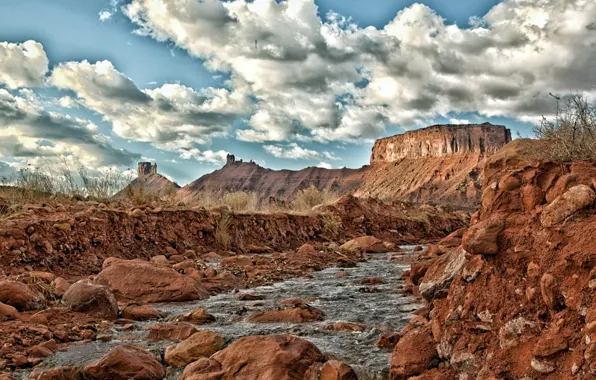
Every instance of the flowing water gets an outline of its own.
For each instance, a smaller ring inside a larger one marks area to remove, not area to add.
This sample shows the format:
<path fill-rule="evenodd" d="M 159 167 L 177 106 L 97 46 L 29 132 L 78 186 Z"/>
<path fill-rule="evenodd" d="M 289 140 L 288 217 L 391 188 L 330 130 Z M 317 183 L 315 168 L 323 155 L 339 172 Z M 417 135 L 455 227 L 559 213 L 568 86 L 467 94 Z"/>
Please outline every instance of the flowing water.
<path fill-rule="evenodd" d="M 189 312 L 201 306 L 216 317 L 216 322 L 197 328 L 214 331 L 222 335 L 228 344 L 241 336 L 272 334 L 292 334 L 309 340 L 331 358 L 341 360 L 351 365 L 356 371 L 360 380 L 385 379 L 388 373 L 391 350 L 377 348 L 374 343 L 383 332 L 397 331 L 404 326 L 418 307 L 412 298 L 401 295 L 399 291 L 402 284 L 400 276 L 410 265 L 392 263 L 390 254 L 369 255 L 368 261 L 359 263 L 357 267 L 344 269 L 332 268 L 313 273 L 313 278 L 295 278 L 269 286 L 264 286 L 243 291 L 264 296 L 264 301 L 236 301 L 237 294 L 221 294 L 201 301 L 173 304 L 152 305 L 165 314 L 173 316 Z M 154 322 L 139 322 L 123 331 L 116 331 L 113 341 L 85 343 L 70 346 L 67 351 L 58 353 L 45 361 L 44 367 L 52 367 L 62 365 L 79 365 L 99 358 L 113 346 L 126 343 L 144 343 L 152 352 L 161 353 L 170 342 L 145 342 L 146 328 Z M 301 298 L 325 313 L 325 321 L 321 322 L 297 324 L 278 323 L 266 324 L 245 322 L 245 317 L 256 311 L 276 309 L 282 299 Z M 338 321 L 354 322 L 365 326 L 365 331 L 358 333 L 339 332 L 326 330 L 324 326 Z M 382 285 L 370 286 L 359 285 L 360 280 L 372 277 L 381 278 L 386 282 Z M 168 379 L 176 379 L 180 372 L 172 369 L 168 375 Z M 339 278 L 335 275 L 340 272 L 347 272 L 347 277 Z M 400 247 L 406 251 L 411 251 L 413 247 Z"/>

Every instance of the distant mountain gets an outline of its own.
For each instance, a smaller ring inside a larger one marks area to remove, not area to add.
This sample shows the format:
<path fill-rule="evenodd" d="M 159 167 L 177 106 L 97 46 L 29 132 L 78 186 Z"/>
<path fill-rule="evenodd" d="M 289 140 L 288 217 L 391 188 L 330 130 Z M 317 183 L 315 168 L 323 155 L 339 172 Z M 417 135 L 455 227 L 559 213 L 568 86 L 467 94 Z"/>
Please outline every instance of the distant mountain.
<path fill-rule="evenodd" d="M 157 197 L 161 197 L 169 195 L 174 195 L 179 191 L 180 187 L 177 183 L 171 181 L 157 172 L 157 164 L 153 164 L 148 162 L 142 162 L 138 164 L 137 177 L 125 188 L 114 196 L 116 199 L 128 197 L 132 194 L 150 194 Z"/>

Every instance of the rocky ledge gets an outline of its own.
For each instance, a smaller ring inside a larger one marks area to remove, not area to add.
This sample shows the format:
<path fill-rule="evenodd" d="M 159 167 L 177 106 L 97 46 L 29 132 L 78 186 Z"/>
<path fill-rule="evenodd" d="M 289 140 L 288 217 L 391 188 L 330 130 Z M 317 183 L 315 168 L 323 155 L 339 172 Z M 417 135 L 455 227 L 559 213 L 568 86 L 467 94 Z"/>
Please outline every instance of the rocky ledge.
<path fill-rule="evenodd" d="M 592 240 L 596 233 L 595 203 L 596 161 L 568 162 L 538 162 L 533 155 L 540 150 L 533 141 L 516 140 L 489 159 L 486 165 L 482 205 L 473 217 L 471 227 L 457 232 L 423 252 L 406 277 L 409 284 L 407 290 L 423 296 L 427 303 L 400 335 L 391 363 L 391 378 L 441 379 L 472 378 L 483 380 L 494 379 L 587 379 L 596 377 L 596 303 L 594 297 L 596 282 L 596 250 Z"/>

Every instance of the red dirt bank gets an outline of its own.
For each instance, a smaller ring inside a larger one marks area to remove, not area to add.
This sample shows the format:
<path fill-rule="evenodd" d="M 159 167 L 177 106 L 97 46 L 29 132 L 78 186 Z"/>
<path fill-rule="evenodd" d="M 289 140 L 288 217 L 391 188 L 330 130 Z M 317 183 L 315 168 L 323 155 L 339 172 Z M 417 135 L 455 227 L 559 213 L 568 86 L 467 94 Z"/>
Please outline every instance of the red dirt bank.
<path fill-rule="evenodd" d="M 419 262 L 413 265 L 409 277 L 414 292 L 419 292 L 430 302 L 411 326 L 406 327 L 393 353 L 391 378 L 441 379 L 474 378 L 482 380 L 519 378 L 534 379 L 587 379 L 596 377 L 596 304 L 593 290 L 596 285 L 596 247 L 593 241 L 596 231 L 595 207 L 596 161 L 560 163 L 535 161 L 533 156 L 539 149 L 529 141 L 518 139 L 487 160 L 482 205 L 473 219 L 471 228 L 462 235 L 455 234 L 422 254 Z"/>

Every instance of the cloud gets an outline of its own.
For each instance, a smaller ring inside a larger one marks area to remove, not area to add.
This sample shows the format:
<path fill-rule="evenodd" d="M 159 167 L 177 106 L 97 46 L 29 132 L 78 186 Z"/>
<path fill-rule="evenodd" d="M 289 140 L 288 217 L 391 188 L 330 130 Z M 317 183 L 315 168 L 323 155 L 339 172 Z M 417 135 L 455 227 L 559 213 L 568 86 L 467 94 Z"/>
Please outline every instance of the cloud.
<path fill-rule="evenodd" d="M 583 0 L 505 0 L 483 17 L 471 19 L 469 29 L 445 24 L 444 20 L 427 6 L 416 4 L 402 10 L 382 30 L 372 27 L 360 28 L 338 14 L 330 14 L 321 21 L 314 0 L 290 0 L 279 2 L 272 0 L 235 0 L 223 2 L 218 0 L 132 0 L 124 9 L 126 15 L 139 26 L 137 33 L 150 36 L 160 41 L 171 41 L 194 56 L 203 58 L 209 69 L 230 73 L 230 89 L 255 99 L 254 111 L 248 118 L 247 128 L 237 131 L 236 138 L 246 141 L 360 141 L 384 135 L 387 126 L 411 127 L 425 124 L 439 115 L 446 116 L 451 112 L 479 112 L 486 116 L 509 116 L 524 120 L 532 120 L 554 110 L 555 105 L 548 92 L 563 94 L 569 92 L 592 93 L 596 78 L 593 63 L 596 59 L 596 32 L 593 26 L 596 19 L 596 3 Z"/>
<path fill-rule="evenodd" d="M 58 65 L 52 72 L 51 83 L 57 87 L 74 91 L 80 104 L 103 115 L 105 120 L 111 122 L 115 134 L 126 139 L 151 143 L 158 148 L 175 151 L 183 156 L 205 161 L 219 160 L 221 154 L 210 155 L 197 149 L 196 144 L 208 144 L 213 137 L 225 136 L 238 116 L 248 115 L 251 105 L 250 99 L 241 93 L 221 88 L 205 88 L 198 92 L 188 87 L 178 84 L 166 84 L 154 89 L 139 89 L 130 78 L 116 70 L 108 60 L 92 64 L 86 61 L 81 62 L 69 62 Z"/>
<path fill-rule="evenodd" d="M 332 165 L 326 162 L 320 162 L 318 166 L 318 167 L 326 169 L 331 169 L 333 168 Z"/>
<path fill-rule="evenodd" d="M 54 112 L 46 111 L 34 95 L 28 90 L 22 91 L 22 96 L 13 95 L 4 89 L 0 89 L 0 157 L 33 159 L 41 157 L 56 157 L 71 156 L 90 166 L 122 166 L 131 164 L 138 159 L 140 155 L 124 150 L 114 148 L 107 137 L 97 132 L 97 127 L 89 121 Z"/>
<path fill-rule="evenodd" d="M 4 85 L 10 89 L 25 87 L 39 86 L 43 85 L 44 78 L 48 70 L 48 59 L 41 43 L 29 40 L 23 43 L 17 44 L 5 42 L 0 42 L 0 85 Z"/>
<path fill-rule="evenodd" d="M 102 22 L 104 22 L 110 19 L 113 15 L 113 13 L 107 10 L 103 10 L 99 12 L 99 20 Z"/>
<path fill-rule="evenodd" d="M 327 151 L 319 152 L 312 150 L 304 148 L 295 143 L 292 143 L 285 146 L 279 145 L 263 145 L 264 150 L 275 157 L 279 158 L 292 159 L 303 159 L 320 160 L 324 159 L 331 160 L 337 160 L 338 158 L 332 153 Z"/>

